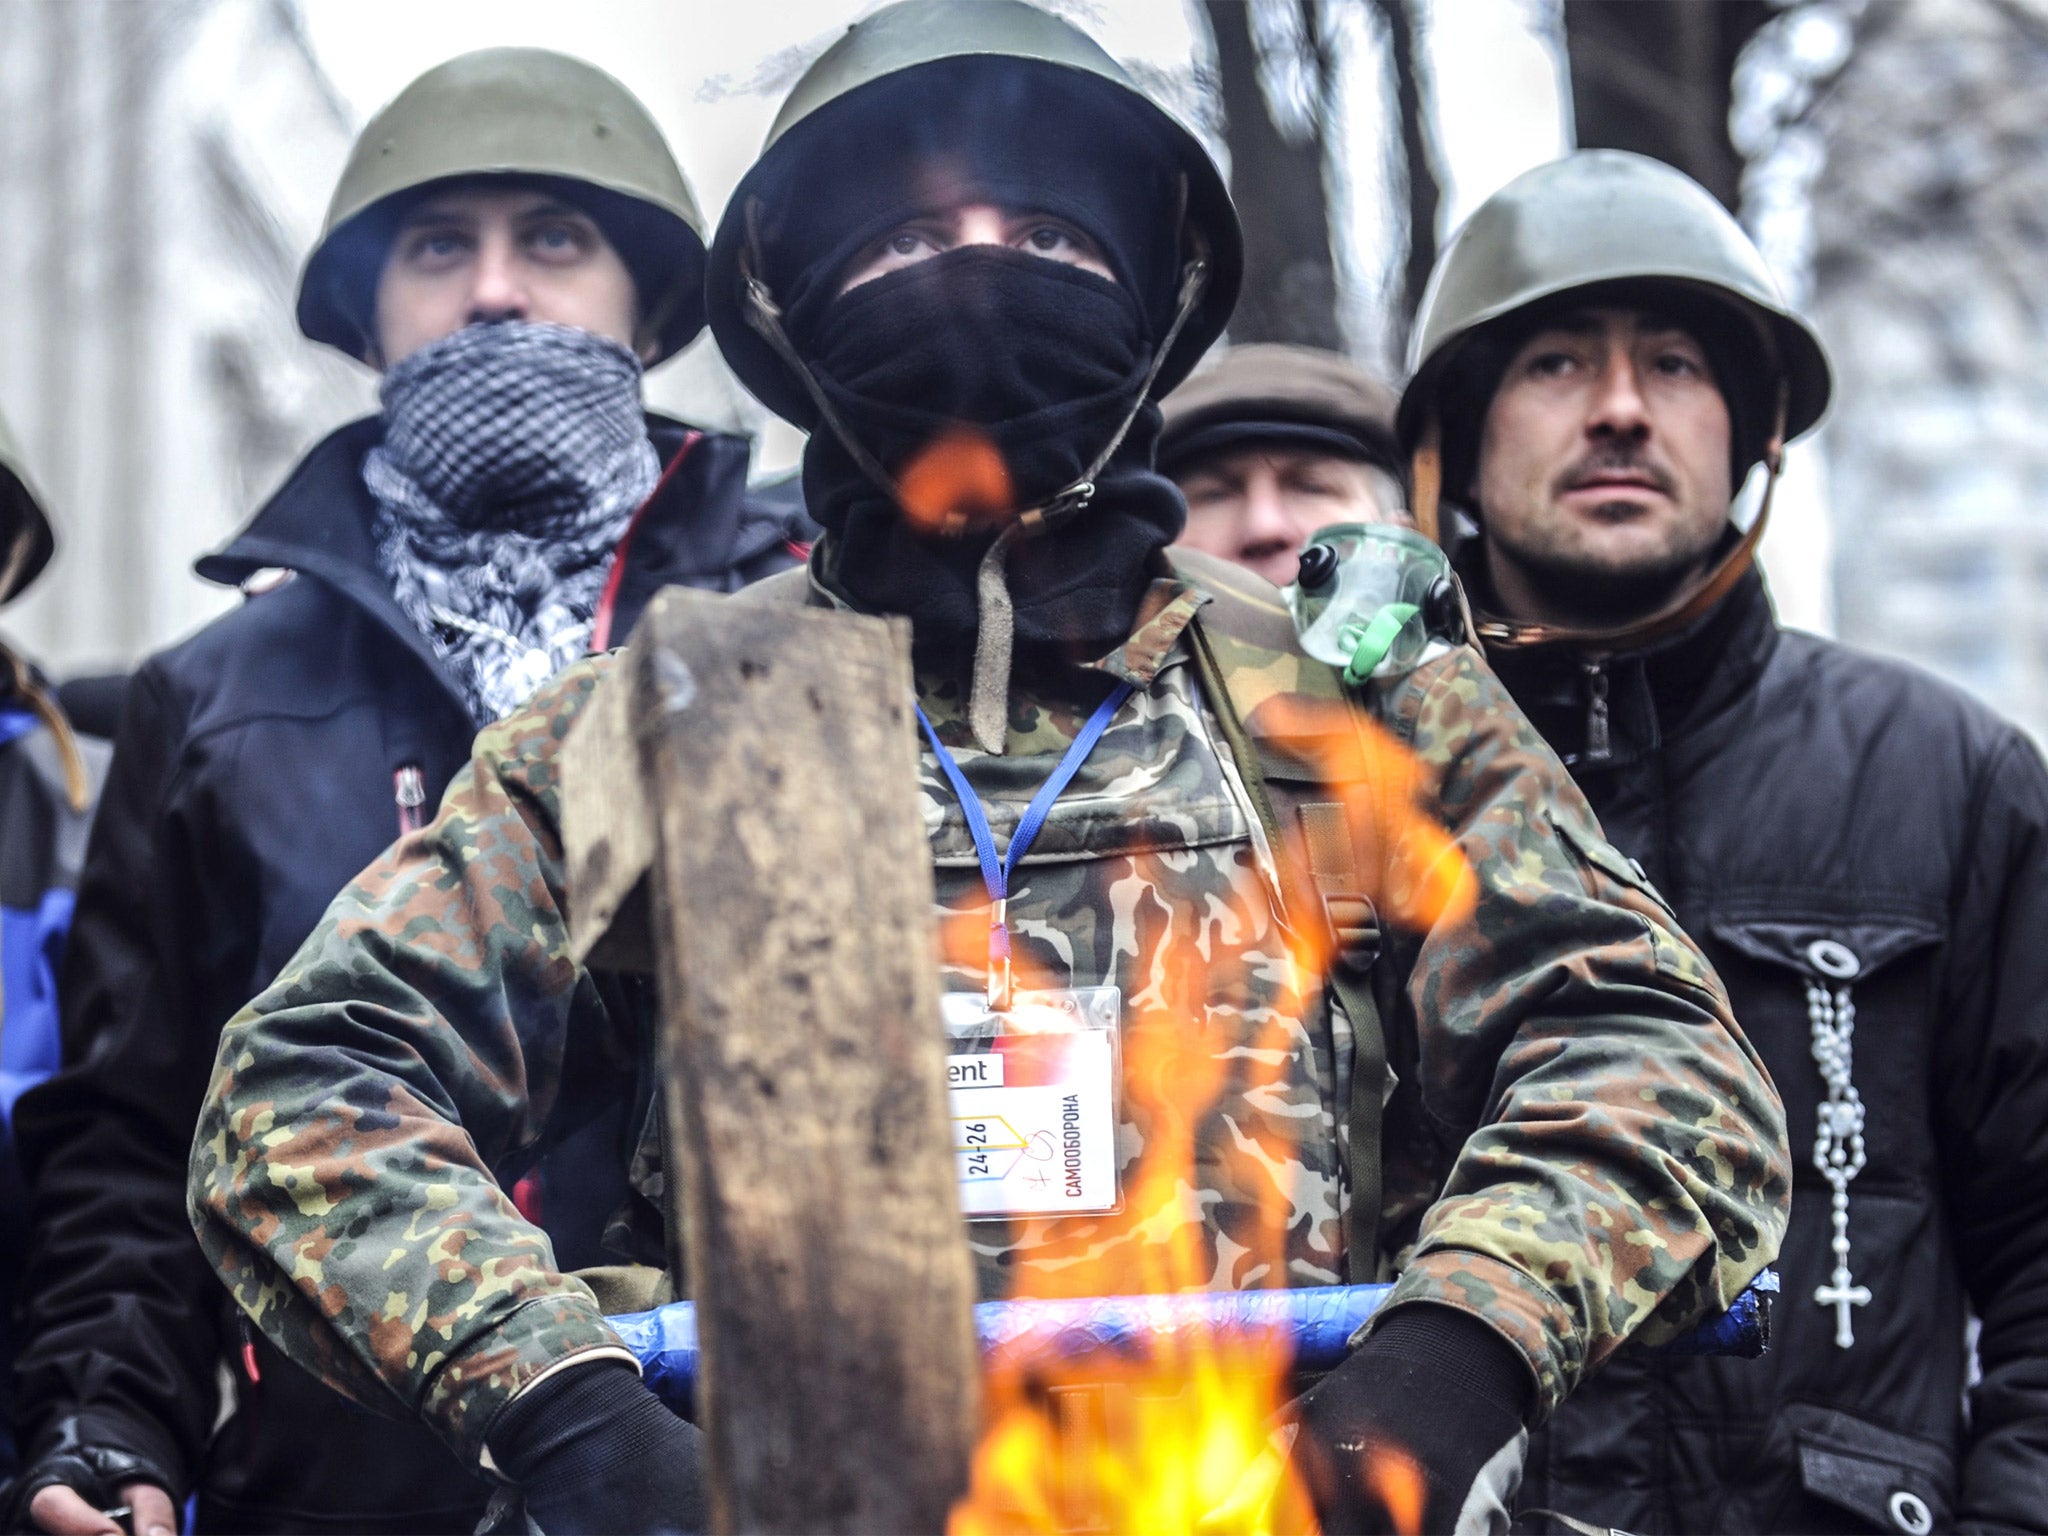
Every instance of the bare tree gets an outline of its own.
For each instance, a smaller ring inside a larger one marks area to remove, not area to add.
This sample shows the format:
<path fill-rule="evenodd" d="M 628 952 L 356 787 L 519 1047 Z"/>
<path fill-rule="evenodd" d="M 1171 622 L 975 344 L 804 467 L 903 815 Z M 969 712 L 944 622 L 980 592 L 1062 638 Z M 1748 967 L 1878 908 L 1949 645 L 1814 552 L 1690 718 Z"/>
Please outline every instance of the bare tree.
<path fill-rule="evenodd" d="M 1324 52 L 1317 0 L 1279 0 L 1292 9 L 1310 72 L 1310 109 L 1282 128 L 1262 80 L 1262 54 L 1253 30 L 1253 7 L 1242 0 L 1203 0 L 1214 43 L 1233 193 L 1245 230 L 1245 287 L 1231 324 L 1232 337 L 1239 342 L 1291 342 L 1337 350 L 1342 347 L 1324 175 L 1323 121 L 1331 68 Z"/>
<path fill-rule="evenodd" d="M 1739 205 L 1743 161 L 1731 143 L 1728 126 L 1734 68 L 1741 49 L 1774 12 L 1769 0 L 1563 0 L 1567 53 L 1574 103 L 1576 135 L 1579 146 L 1629 149 L 1658 158 L 1689 173 L 1732 210 Z"/>
<path fill-rule="evenodd" d="M 1812 184 L 1812 312 L 1832 353 L 1838 389 L 1826 433 L 1830 495 L 1836 513 L 1835 586 L 1840 637 L 1921 662 L 1968 687 L 2048 740 L 2048 523 L 2041 514 L 2048 464 L 2040 423 L 2048 418 L 2048 183 L 2047 14 L 2016 0 L 1914 0 L 1868 6 L 1855 21 L 1845 65 L 1814 105 L 1826 167 Z"/>
<path fill-rule="evenodd" d="M 1351 338 L 1368 352 L 1397 360 L 1435 255 L 1440 190 L 1432 149 L 1415 0 L 1202 0 L 1216 51 L 1215 85 L 1232 165 L 1232 188 L 1247 236 L 1245 288 L 1230 329 L 1236 341 L 1284 341 L 1343 350 L 1332 217 L 1330 155 L 1344 152 L 1331 141 L 1329 126 L 1339 106 L 1338 71 L 1367 63 L 1352 57 L 1359 31 L 1345 24 L 1354 16 L 1376 24 L 1390 69 L 1397 117 L 1391 180 L 1407 247 L 1391 263 L 1387 310 L 1372 339 Z"/>
<path fill-rule="evenodd" d="M 1391 355 L 1398 359 L 1405 350 L 1407 335 L 1437 256 L 1436 230 L 1440 204 L 1440 186 L 1431 150 L 1427 105 L 1419 62 L 1419 39 L 1411 0 L 1371 0 L 1384 29 L 1394 83 L 1406 197 L 1406 248 L 1398 315 L 1388 317 L 1387 334 Z"/>

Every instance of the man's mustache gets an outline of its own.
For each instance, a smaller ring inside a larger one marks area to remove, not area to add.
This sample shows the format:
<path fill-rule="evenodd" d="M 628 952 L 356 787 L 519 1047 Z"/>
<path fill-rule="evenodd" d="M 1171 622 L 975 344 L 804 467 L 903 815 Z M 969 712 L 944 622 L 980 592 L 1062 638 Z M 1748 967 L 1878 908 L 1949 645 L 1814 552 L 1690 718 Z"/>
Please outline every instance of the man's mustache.
<path fill-rule="evenodd" d="M 1572 465 L 1558 478 L 1557 487 L 1560 493 L 1581 489 L 1599 480 L 1622 474 L 1640 480 L 1651 488 L 1669 497 L 1676 494 L 1675 479 L 1667 469 L 1633 446 L 1622 444 L 1597 449 Z"/>

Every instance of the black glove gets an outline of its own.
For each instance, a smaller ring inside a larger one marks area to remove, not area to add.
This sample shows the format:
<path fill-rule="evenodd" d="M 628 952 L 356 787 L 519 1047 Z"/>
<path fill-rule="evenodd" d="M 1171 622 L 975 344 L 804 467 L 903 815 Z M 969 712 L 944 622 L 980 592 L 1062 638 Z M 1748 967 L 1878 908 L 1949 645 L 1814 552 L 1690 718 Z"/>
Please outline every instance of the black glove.
<path fill-rule="evenodd" d="M 1480 1319 L 1445 1305 L 1415 1304 L 1394 1312 L 1335 1370 L 1297 1401 L 1300 1432 L 1293 1451 L 1325 1532 L 1381 1536 L 1404 1528 L 1443 1536 L 1486 1536 L 1507 1530 L 1507 1513 L 1521 1476 L 1534 1383 L 1526 1362 L 1507 1341 Z"/>
<path fill-rule="evenodd" d="M 99 1441 L 103 1439 L 74 1417 L 58 1421 L 0 1498 L 0 1531 L 11 1533 L 38 1531 L 28 1512 L 36 1494 L 53 1485 L 70 1488 L 95 1509 L 112 1509 L 126 1502 L 120 1490 L 135 1482 L 147 1482 L 165 1490 L 175 1507 L 181 1485 L 154 1456 Z"/>
<path fill-rule="evenodd" d="M 708 1518 L 701 1469 L 701 1433 L 658 1400 L 625 1362 L 607 1359 L 563 1369 L 519 1395 L 500 1415 L 487 1437 L 493 1462 L 524 1494 L 527 1513 L 545 1536 L 575 1536 L 579 1533 L 698 1533 L 707 1530 Z"/>

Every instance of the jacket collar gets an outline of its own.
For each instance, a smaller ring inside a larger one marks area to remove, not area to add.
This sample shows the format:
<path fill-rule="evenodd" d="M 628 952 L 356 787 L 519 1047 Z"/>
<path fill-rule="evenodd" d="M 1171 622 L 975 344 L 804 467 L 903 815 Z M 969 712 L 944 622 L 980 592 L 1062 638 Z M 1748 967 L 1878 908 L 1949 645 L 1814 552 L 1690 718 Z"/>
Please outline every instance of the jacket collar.
<path fill-rule="evenodd" d="M 1678 634 L 1636 651 L 1599 653 L 1563 643 L 1521 647 L 1488 646 L 1488 661 L 1537 728 L 1572 770 L 1620 768 L 1658 752 L 1667 741 L 1705 729 L 1753 686 L 1778 642 L 1778 627 L 1762 575 L 1752 568 L 1720 603 Z"/>
<path fill-rule="evenodd" d="M 423 661 L 458 702 L 461 693 L 432 646 L 400 609 L 377 560 L 372 530 L 376 509 L 362 476 L 363 458 L 382 437 L 382 417 L 368 417 L 343 425 L 313 448 L 249 523 L 225 548 L 194 563 L 202 579 L 237 586 L 262 568 L 283 568 L 317 580 L 374 619 Z M 649 414 L 648 429 L 667 472 L 642 514 L 634 520 L 611 631 L 616 642 L 629 633 L 645 603 L 665 584 L 705 580 L 776 545 L 787 535 L 779 521 L 748 505 L 744 485 L 750 447 L 744 438 L 694 430 L 672 419 Z M 697 437 L 680 466 L 674 461 L 694 432 Z"/>

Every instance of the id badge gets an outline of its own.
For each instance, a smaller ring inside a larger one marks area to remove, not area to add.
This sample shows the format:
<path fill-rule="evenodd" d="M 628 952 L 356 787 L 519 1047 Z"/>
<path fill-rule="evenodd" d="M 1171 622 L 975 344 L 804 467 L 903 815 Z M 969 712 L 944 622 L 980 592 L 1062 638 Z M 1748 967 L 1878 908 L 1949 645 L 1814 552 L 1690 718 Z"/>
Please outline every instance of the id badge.
<path fill-rule="evenodd" d="M 995 1012 L 981 992 L 943 993 L 941 1011 L 949 1042 L 948 1081 L 960 1196 L 967 1219 L 1106 1213 L 1121 1207 L 1116 1147 L 1121 988 L 1101 987 L 1016 992 L 1010 1010 Z"/>

